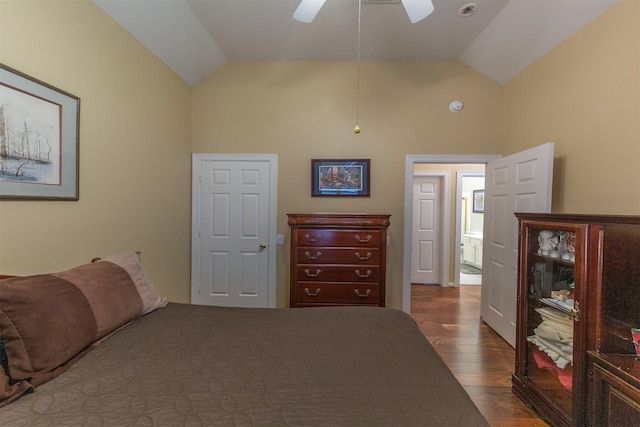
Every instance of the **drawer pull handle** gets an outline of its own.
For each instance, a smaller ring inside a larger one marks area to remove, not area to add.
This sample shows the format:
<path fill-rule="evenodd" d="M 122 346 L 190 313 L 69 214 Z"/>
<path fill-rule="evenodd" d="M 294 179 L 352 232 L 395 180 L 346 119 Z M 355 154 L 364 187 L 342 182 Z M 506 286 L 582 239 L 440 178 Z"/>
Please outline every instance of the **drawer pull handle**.
<path fill-rule="evenodd" d="M 305 252 L 305 255 L 308 259 L 315 260 L 319 259 L 320 255 L 321 257 L 321 252 L 318 251 L 315 256 L 312 256 L 309 251 Z"/>
<path fill-rule="evenodd" d="M 363 260 L 367 260 L 371 258 L 372 254 L 371 252 L 367 252 L 367 255 L 365 256 L 361 256 L 359 252 L 355 252 L 355 255 L 357 259 L 363 261 Z"/>
<path fill-rule="evenodd" d="M 355 274 L 360 278 L 366 278 L 370 277 L 370 276 L 372 272 L 371 270 L 367 270 L 366 274 L 361 274 L 359 270 L 355 270 Z"/>
<path fill-rule="evenodd" d="M 321 238 L 321 234 L 318 234 L 316 238 L 312 238 L 309 234 L 306 234 L 305 237 L 307 241 L 312 242 L 318 242 Z"/>
<path fill-rule="evenodd" d="M 321 291 L 321 289 L 319 288 L 316 289 L 315 293 L 313 293 L 308 289 L 310 288 L 304 288 L 304 291 L 307 296 L 313 297 L 317 297 L 318 295 Z"/>
<path fill-rule="evenodd" d="M 370 220 L 361 220 L 358 222 L 362 225 L 370 225 L 374 222 Z"/>
<path fill-rule="evenodd" d="M 359 290 L 357 289 L 355 289 L 354 292 L 359 298 L 364 298 L 368 297 L 371 293 L 371 289 L 367 289 L 365 293 L 366 294 L 360 294 Z"/>
<path fill-rule="evenodd" d="M 372 236 L 371 235 L 367 235 L 366 239 L 361 239 L 359 235 L 356 235 L 355 238 L 359 243 L 368 243 L 372 238 Z"/>
<path fill-rule="evenodd" d="M 317 269 L 315 274 L 312 273 L 311 274 L 309 269 L 306 269 L 304 270 L 308 277 L 318 277 L 320 275 L 321 271 L 320 269 Z"/>

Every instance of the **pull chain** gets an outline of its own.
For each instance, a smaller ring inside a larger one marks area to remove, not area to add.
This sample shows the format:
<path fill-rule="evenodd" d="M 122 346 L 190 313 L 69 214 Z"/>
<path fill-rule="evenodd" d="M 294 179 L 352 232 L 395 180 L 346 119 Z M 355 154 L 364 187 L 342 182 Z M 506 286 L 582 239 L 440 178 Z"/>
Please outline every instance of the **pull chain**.
<path fill-rule="evenodd" d="M 357 50 L 357 69 L 356 100 L 356 125 L 354 129 L 354 134 L 359 134 L 361 130 L 359 126 L 359 103 L 360 81 L 360 60 L 361 28 L 361 7 L 362 3 L 361 0 L 357 0 L 358 2 L 358 27 Z"/>

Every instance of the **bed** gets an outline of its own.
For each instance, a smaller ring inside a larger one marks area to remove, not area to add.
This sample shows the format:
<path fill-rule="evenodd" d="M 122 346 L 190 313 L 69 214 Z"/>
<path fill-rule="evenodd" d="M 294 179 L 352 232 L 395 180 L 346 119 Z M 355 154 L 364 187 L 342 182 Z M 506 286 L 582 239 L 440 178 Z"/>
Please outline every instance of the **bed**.
<path fill-rule="evenodd" d="M 489 425 L 408 314 L 399 310 L 379 307 L 323 307 L 288 309 L 231 308 L 170 303 L 155 295 L 139 263 L 139 254 L 134 252 L 61 273 L 0 280 L 0 361 L 4 370 L 0 423 L 4 426 L 76 425 L 135 426 L 260 426 L 485 426 Z M 110 277 L 114 273 L 138 294 L 134 310 L 121 310 L 128 293 Z M 93 321 L 86 321 L 86 312 L 69 308 L 63 297 L 68 293 L 76 295 L 79 288 L 81 297 L 73 300 L 74 306 L 86 304 L 93 313 Z M 68 350 L 69 342 L 81 335 L 90 336 L 91 344 L 81 343 Z M 41 314 L 29 309 L 28 303 L 43 306 Z M 50 289 L 59 287 L 68 291 L 49 295 Z M 142 286 L 134 282 L 139 278 L 148 282 Z M 102 299 L 116 299 L 102 307 Z M 113 316 L 116 311 L 137 313 Z M 30 325 L 37 325 L 35 332 L 25 330 Z M 25 285 L 37 290 L 24 293 Z M 51 316 L 65 320 L 48 322 Z M 28 357 L 29 364 L 18 359 Z"/>

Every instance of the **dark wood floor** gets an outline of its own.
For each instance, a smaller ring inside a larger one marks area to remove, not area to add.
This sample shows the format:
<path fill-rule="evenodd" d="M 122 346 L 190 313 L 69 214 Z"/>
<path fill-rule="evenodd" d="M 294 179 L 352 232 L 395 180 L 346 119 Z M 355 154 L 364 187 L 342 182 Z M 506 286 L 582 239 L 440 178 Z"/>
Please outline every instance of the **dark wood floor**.
<path fill-rule="evenodd" d="M 411 313 L 422 331 L 463 386 L 490 424 L 496 427 L 548 426 L 536 413 L 519 400 L 511 391 L 511 376 L 514 365 L 514 349 L 489 327 L 480 320 L 480 296 L 481 286 L 442 287 L 436 286 L 412 285 Z"/>

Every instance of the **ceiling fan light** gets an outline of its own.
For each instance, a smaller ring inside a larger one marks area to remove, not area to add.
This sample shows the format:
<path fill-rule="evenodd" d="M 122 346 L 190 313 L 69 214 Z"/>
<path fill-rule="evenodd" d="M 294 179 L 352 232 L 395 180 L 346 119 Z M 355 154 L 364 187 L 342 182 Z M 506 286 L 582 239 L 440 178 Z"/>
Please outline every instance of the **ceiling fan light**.
<path fill-rule="evenodd" d="M 326 0 L 302 0 L 293 15 L 293 18 L 298 21 L 304 23 L 311 23 L 321 8 L 324 4 Z"/>
<path fill-rule="evenodd" d="M 431 14 L 434 10 L 434 6 L 431 0 L 402 0 L 402 3 L 409 18 L 412 23 L 416 23 L 424 19 Z"/>

